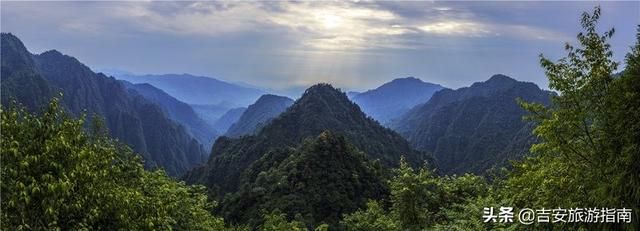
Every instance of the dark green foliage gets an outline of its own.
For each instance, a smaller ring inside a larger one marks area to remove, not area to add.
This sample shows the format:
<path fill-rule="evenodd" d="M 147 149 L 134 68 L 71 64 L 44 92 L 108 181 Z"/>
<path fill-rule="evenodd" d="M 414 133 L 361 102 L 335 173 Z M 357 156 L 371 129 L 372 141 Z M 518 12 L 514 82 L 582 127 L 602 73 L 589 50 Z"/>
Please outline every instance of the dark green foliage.
<path fill-rule="evenodd" d="M 251 105 L 244 111 L 240 117 L 227 131 L 224 135 L 231 137 L 237 137 L 245 135 L 253 135 L 257 133 L 273 119 L 277 117 L 289 107 L 293 104 L 293 100 L 286 97 L 266 94 L 260 97 L 255 103 Z"/>
<path fill-rule="evenodd" d="M 439 170 L 446 174 L 455 173 L 459 174 L 469 172 L 480 174 L 491 168 L 504 166 L 508 160 L 520 157 L 527 153 L 530 145 L 536 141 L 530 133 L 534 124 L 521 120 L 526 113 L 517 103 L 518 98 L 534 102 L 548 104 L 550 99 L 550 93 L 539 89 L 535 84 L 520 82 L 503 75 L 495 75 L 485 82 L 475 83 L 471 86 L 455 90 L 444 89 L 434 94 L 432 98 L 426 103 L 413 109 L 390 126 L 409 140 L 417 149 L 432 152 Z"/>
<path fill-rule="evenodd" d="M 163 111 L 168 117 L 184 126 L 188 132 L 202 144 L 203 144 L 206 150 L 210 150 L 210 149 L 218 135 L 214 128 L 198 116 L 192 108 L 191 106 L 176 99 L 159 89 L 149 84 L 132 84 L 125 81 L 121 81 L 130 91 L 131 94 L 139 94 L 150 101 L 161 107 Z"/>
<path fill-rule="evenodd" d="M 94 72 L 74 58 L 60 53 L 54 50 L 37 55 L 30 54 L 22 44 L 19 39 L 12 35 L 2 33 L 2 74 L 2 92 L 3 104 L 6 105 L 6 100 L 14 98 L 20 103 L 26 105 L 29 110 L 35 111 L 43 102 L 42 97 L 50 97 L 47 89 L 56 94 L 63 93 L 60 103 L 65 110 L 77 116 L 83 113 L 95 114 L 104 118 L 109 132 L 112 136 L 129 145 L 144 158 L 146 167 L 163 167 L 169 175 L 177 176 L 193 166 L 203 162 L 206 155 L 200 144 L 194 139 L 179 125 L 167 118 L 161 108 L 138 94 L 130 93 L 121 83 L 114 79 Z"/>
<path fill-rule="evenodd" d="M 386 195 L 386 188 L 382 181 L 382 168 L 379 164 L 368 161 L 363 153 L 358 151 L 341 136 L 337 136 L 325 131 L 313 140 L 306 140 L 299 148 L 271 152 L 252 164 L 242 179 L 242 185 L 239 192 L 226 196 L 222 209 L 223 213 L 229 221 L 254 225 L 258 224 L 262 221 L 256 219 L 261 212 L 278 210 L 283 211 L 291 218 L 296 217 L 300 221 L 312 227 L 324 223 L 328 224 L 333 227 L 337 225 L 343 213 L 350 213 L 364 206 L 368 199 L 379 199 Z"/>
<path fill-rule="evenodd" d="M 406 155 L 409 162 L 417 166 L 429 158 L 425 154 L 414 151 L 404 139 L 394 132 L 381 126 L 359 110 L 358 106 L 348 100 L 345 94 L 327 84 L 318 84 L 306 90 L 303 96 L 284 112 L 261 130 L 258 134 L 237 139 L 219 138 L 214 145 L 210 159 L 206 166 L 191 171 L 184 178 L 189 182 L 202 183 L 213 189 L 219 189 L 218 195 L 237 190 L 242 172 L 254 162 L 273 149 L 298 146 L 304 139 L 317 136 L 322 132 L 326 130 L 342 135 L 357 148 L 366 153 L 368 159 L 379 159 L 384 166 L 392 166 L 397 165 L 401 155 Z"/>
<path fill-rule="evenodd" d="M 360 210 L 351 214 L 346 215 L 341 222 L 342 226 L 347 230 L 352 231 L 359 231 L 382 230 L 388 231 L 401 230 L 399 222 L 386 213 L 383 207 L 376 201 L 369 201 L 367 204 L 366 210 Z"/>
<path fill-rule="evenodd" d="M 303 222 L 296 221 L 290 221 L 292 222 L 287 221 L 286 214 L 275 212 L 265 214 L 264 217 L 265 222 L 261 226 L 260 230 L 265 231 L 283 231 L 281 230 L 299 231 L 308 230 Z"/>
<path fill-rule="evenodd" d="M 537 207 L 551 206 L 576 207 L 587 205 L 597 207 L 631 208 L 634 212 L 633 216 L 637 219 L 640 202 L 640 118 L 640 76 L 638 72 L 638 44 L 633 47 L 627 58 L 627 68 L 620 77 L 614 78 L 614 72 L 619 64 L 611 60 L 612 54 L 607 40 L 613 35 L 613 29 L 601 35 L 597 33 L 596 23 L 600 16 L 600 9 L 596 8 L 592 14 L 584 14 L 581 20 L 584 31 L 578 35 L 579 47 L 566 44 L 567 56 L 554 63 L 541 56 L 541 62 L 550 81 L 550 87 L 561 94 L 553 98 L 553 108 L 533 103 L 522 103 L 532 114 L 529 118 L 539 123 L 534 132 L 542 141 L 531 148 L 538 155 L 518 164 L 515 169 L 506 181 L 504 194 L 513 199 L 514 203 L 520 206 Z M 636 219 L 632 225 L 616 224 L 607 224 L 591 225 L 602 229 L 614 229 L 637 230 L 640 226 Z"/>
<path fill-rule="evenodd" d="M 74 119 L 62 110 L 58 101 L 54 100 L 43 111 L 42 117 L 30 114 L 23 108 L 12 107 L 1 112 L 1 137 L 0 142 L 2 162 L 1 173 L 2 208 L 1 225 L 3 229 L 13 230 L 222 230 L 224 226 L 222 220 L 211 215 L 212 204 L 208 200 L 203 186 L 187 186 L 181 182 L 175 182 L 162 171 L 147 172 L 143 168 L 141 159 L 128 148 L 107 137 L 97 121 L 90 133 L 86 133 L 84 116 L 79 119 Z"/>
<path fill-rule="evenodd" d="M 395 176 L 389 181 L 391 206 L 388 210 L 383 209 L 380 202 L 369 202 L 366 209 L 345 216 L 341 223 L 348 230 L 430 230 L 442 225 L 457 222 L 462 219 L 476 219 L 479 211 L 470 211 L 469 217 L 461 216 L 450 217 L 451 213 L 458 212 L 459 208 L 487 195 L 489 189 L 483 178 L 471 175 L 438 177 L 430 170 L 423 168 L 416 170 L 412 169 L 404 160 L 399 168 L 395 170 Z"/>

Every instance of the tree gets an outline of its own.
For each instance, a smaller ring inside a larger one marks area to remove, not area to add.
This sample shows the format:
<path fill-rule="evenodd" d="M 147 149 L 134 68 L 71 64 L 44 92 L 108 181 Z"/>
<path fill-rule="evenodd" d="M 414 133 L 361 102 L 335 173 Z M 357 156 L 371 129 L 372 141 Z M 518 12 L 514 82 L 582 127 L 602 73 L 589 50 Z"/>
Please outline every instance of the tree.
<path fill-rule="evenodd" d="M 341 222 L 345 229 L 351 231 L 385 230 L 386 231 L 400 230 L 400 225 L 397 220 L 388 215 L 382 206 L 376 201 L 370 201 L 367 203 L 367 207 L 365 211 L 360 210 L 355 212 L 351 214 L 345 215 L 344 219 Z"/>
<path fill-rule="evenodd" d="M 462 176 L 438 176 L 425 167 L 415 170 L 410 167 L 407 162 L 402 159 L 399 168 L 395 169 L 395 175 L 389 182 L 391 193 L 391 205 L 390 212 L 386 213 L 380 202 L 371 201 L 367 204 L 367 208 L 345 216 L 341 223 L 348 230 L 419 230 L 441 228 L 454 223 L 460 227 L 482 227 L 482 225 L 469 220 L 476 216 L 477 210 L 469 211 L 478 206 L 478 201 L 490 201 L 484 197 L 487 195 L 488 187 L 485 181 L 482 177 L 466 174 Z"/>
<path fill-rule="evenodd" d="M 390 181 L 391 197 L 392 204 L 391 211 L 394 217 L 398 219 L 403 229 L 416 230 L 420 230 L 428 224 L 429 215 L 435 212 L 429 209 L 435 207 L 430 203 L 435 201 L 435 190 L 437 182 L 433 178 L 433 173 L 423 168 L 417 172 L 412 169 L 406 161 L 402 157 L 400 166 L 396 171 L 394 178 Z"/>
<path fill-rule="evenodd" d="M 58 100 L 54 99 L 43 111 L 42 115 L 29 114 L 23 107 L 13 105 L 7 110 L 1 109 L 1 138 L 0 143 L 2 159 L 1 174 L 2 207 L 1 222 L 2 228 L 16 230 L 76 230 L 93 229 L 116 230 L 166 230 L 170 229 L 193 230 L 223 230 L 224 226 L 222 219 L 214 217 L 210 212 L 214 204 L 209 202 L 202 186 L 187 186 L 183 183 L 174 181 L 162 171 L 149 172 L 144 170 L 141 159 L 127 147 L 105 136 L 98 123 L 91 131 L 86 133 L 84 116 L 79 119 L 72 119 L 59 105 Z"/>
<path fill-rule="evenodd" d="M 607 42 L 614 34 L 614 29 L 598 34 L 597 23 L 600 17 L 600 8 L 596 7 L 591 14 L 583 13 L 581 23 L 584 31 L 577 35 L 579 46 L 566 45 L 567 56 L 555 62 L 541 56 L 541 63 L 549 80 L 549 87 L 559 93 L 553 99 L 553 106 L 549 107 L 537 104 L 523 102 L 522 106 L 533 114 L 527 117 L 537 123 L 534 133 L 542 141 L 531 148 L 537 155 L 517 164 L 505 183 L 503 192 L 505 197 L 513 198 L 516 206 L 523 207 L 599 207 L 632 208 L 636 212 L 640 203 L 639 165 L 640 119 L 638 76 L 638 44 L 627 57 L 627 69 L 619 78 L 614 74 L 619 64 L 612 59 L 612 52 Z M 621 224 L 603 224 L 608 229 Z M 622 228 L 634 229 L 628 225 Z"/>

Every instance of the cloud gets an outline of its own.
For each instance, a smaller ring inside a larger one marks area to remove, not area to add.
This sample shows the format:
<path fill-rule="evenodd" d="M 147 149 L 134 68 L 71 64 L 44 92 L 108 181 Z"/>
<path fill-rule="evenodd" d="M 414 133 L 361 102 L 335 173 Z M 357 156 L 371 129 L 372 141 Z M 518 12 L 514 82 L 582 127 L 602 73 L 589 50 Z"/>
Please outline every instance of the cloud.
<path fill-rule="evenodd" d="M 455 21 L 443 21 L 430 23 L 419 27 L 419 29 L 427 33 L 435 34 L 440 35 L 455 36 L 476 37 L 484 37 L 491 33 L 486 25 L 479 23 L 473 22 Z"/>
<path fill-rule="evenodd" d="M 158 33 L 185 36 L 217 37 L 247 33 L 260 34 L 280 32 L 279 36 L 288 37 L 290 49 L 311 49 L 343 51 L 348 50 L 385 49 L 418 49 L 434 36 L 456 39 L 467 39 L 493 37 L 503 37 L 517 39 L 557 40 L 567 38 L 558 32 L 528 25 L 503 23 L 479 18 L 473 11 L 460 7 L 431 3 L 414 3 L 387 5 L 351 2 L 116 2 L 96 2 L 93 10 L 83 15 L 82 21 L 72 17 L 66 19 L 61 15 L 56 15 L 63 29 L 93 34 L 106 33 L 123 26 L 130 30 L 147 33 Z M 79 11 L 70 8 L 70 12 Z"/>
<path fill-rule="evenodd" d="M 634 41 L 635 25 L 629 18 L 638 18 L 638 2 L 485 2 L 369 1 L 353 2 L 343 1 L 293 2 L 271 1 L 173 2 L 161 1 L 23 2 L 1 1 L 2 30 L 17 34 L 33 52 L 54 48 L 77 57 L 89 66 L 118 68 L 140 73 L 189 73 L 219 77 L 273 87 L 309 84 L 322 80 L 346 86 L 371 87 L 390 78 L 409 75 L 431 78 L 432 81 L 459 86 L 469 83 L 473 76 L 480 78 L 488 76 L 496 72 L 511 73 L 516 77 L 532 80 L 543 75 L 538 64 L 538 53 L 560 58 L 564 54 L 561 45 L 564 41 L 574 41 L 573 35 L 579 31 L 578 17 L 582 11 L 589 11 L 597 4 L 603 5 L 603 29 L 615 25 L 617 33 L 613 40 L 616 55 L 622 57 Z"/>

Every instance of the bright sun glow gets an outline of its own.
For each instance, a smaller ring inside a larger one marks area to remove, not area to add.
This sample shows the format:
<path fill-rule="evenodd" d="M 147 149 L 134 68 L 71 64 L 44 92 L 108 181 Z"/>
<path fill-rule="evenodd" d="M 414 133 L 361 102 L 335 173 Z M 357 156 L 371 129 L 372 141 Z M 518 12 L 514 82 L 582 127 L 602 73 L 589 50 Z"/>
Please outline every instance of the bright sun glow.
<path fill-rule="evenodd" d="M 336 28 L 340 26 L 342 22 L 342 18 L 339 17 L 335 15 L 329 14 L 324 15 L 320 16 L 319 20 L 324 28 L 327 29 L 332 29 Z"/>

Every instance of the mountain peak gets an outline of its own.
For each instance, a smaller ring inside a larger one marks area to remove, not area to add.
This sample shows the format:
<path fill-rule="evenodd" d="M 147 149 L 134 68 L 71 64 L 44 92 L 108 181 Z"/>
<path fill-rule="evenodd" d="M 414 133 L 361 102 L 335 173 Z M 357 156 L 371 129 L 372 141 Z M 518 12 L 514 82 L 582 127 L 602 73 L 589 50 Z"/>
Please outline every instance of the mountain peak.
<path fill-rule="evenodd" d="M 6 45 L 10 44 L 17 45 L 21 47 L 24 47 L 24 45 L 19 38 L 14 35 L 11 33 L 3 33 L 5 32 L 1 33 L 1 37 L 3 46 Z"/>
<path fill-rule="evenodd" d="M 247 169 L 253 162 L 259 159 L 271 149 L 296 146 L 307 138 L 316 137 L 324 131 L 329 130 L 334 134 L 343 135 L 359 149 L 372 159 L 379 159 L 382 164 L 395 167 L 403 154 L 409 162 L 417 166 L 425 160 L 429 160 L 428 156 L 414 150 L 409 146 L 408 142 L 396 133 L 382 126 L 365 115 L 356 104 L 350 101 L 344 93 L 329 84 L 324 83 L 315 85 L 307 89 L 302 97 L 277 117 L 269 122 L 253 136 L 243 136 L 237 139 L 223 140 L 218 140 L 212 149 L 211 157 L 206 168 L 197 169 L 184 177 L 190 182 L 196 182 L 217 185 L 223 193 L 238 188 L 238 180 L 242 174 L 243 169 Z"/>
<path fill-rule="evenodd" d="M 303 96 L 309 94 L 328 93 L 340 93 L 340 91 L 332 86 L 331 84 L 327 83 L 320 83 L 312 86 L 305 90 L 305 92 L 303 95 Z"/>
<path fill-rule="evenodd" d="M 502 74 L 496 74 L 492 76 L 487 80 L 483 82 L 477 82 L 472 84 L 470 88 L 475 89 L 483 89 L 485 90 L 490 89 L 496 91 L 501 91 L 512 88 L 514 86 L 521 82 L 510 77 Z"/>
<path fill-rule="evenodd" d="M 421 79 L 411 76 L 403 78 L 398 78 L 394 79 L 390 82 L 386 84 L 397 83 L 425 83 Z"/>
<path fill-rule="evenodd" d="M 39 55 L 46 56 L 67 56 L 63 54 L 62 53 L 55 49 L 51 49 L 53 50 L 49 50 L 42 53 Z"/>
<path fill-rule="evenodd" d="M 256 102 L 256 104 L 258 103 L 274 101 L 275 100 L 289 100 L 293 101 L 289 98 L 284 96 L 280 96 L 271 94 L 265 94 L 261 96 L 260 97 Z"/>
<path fill-rule="evenodd" d="M 31 55 L 20 39 L 14 35 L 10 33 L 2 33 L 0 37 L 1 37 L 1 49 L 3 70 L 9 66 L 17 68 L 32 68 L 34 64 L 32 60 Z M 3 78 L 4 81 L 4 75 Z"/>
<path fill-rule="evenodd" d="M 434 93 L 444 88 L 437 84 L 425 82 L 418 78 L 412 77 L 406 77 L 404 78 L 398 78 L 384 84 L 374 89 L 356 95 L 352 97 L 353 101 L 359 105 L 365 113 L 382 123 L 386 124 L 394 118 L 400 115 L 417 105 L 428 101 Z"/>
<path fill-rule="evenodd" d="M 501 74 L 495 74 L 486 81 L 485 81 L 486 83 L 493 82 L 508 82 L 513 83 L 518 81 L 508 76 Z"/>
<path fill-rule="evenodd" d="M 246 111 L 244 111 L 240 117 L 227 131 L 226 135 L 230 137 L 238 137 L 244 135 L 249 135 L 257 133 L 260 129 L 266 125 L 274 118 L 278 116 L 293 104 L 293 100 L 286 97 L 269 94 L 264 94 L 256 102 L 248 107 Z"/>

